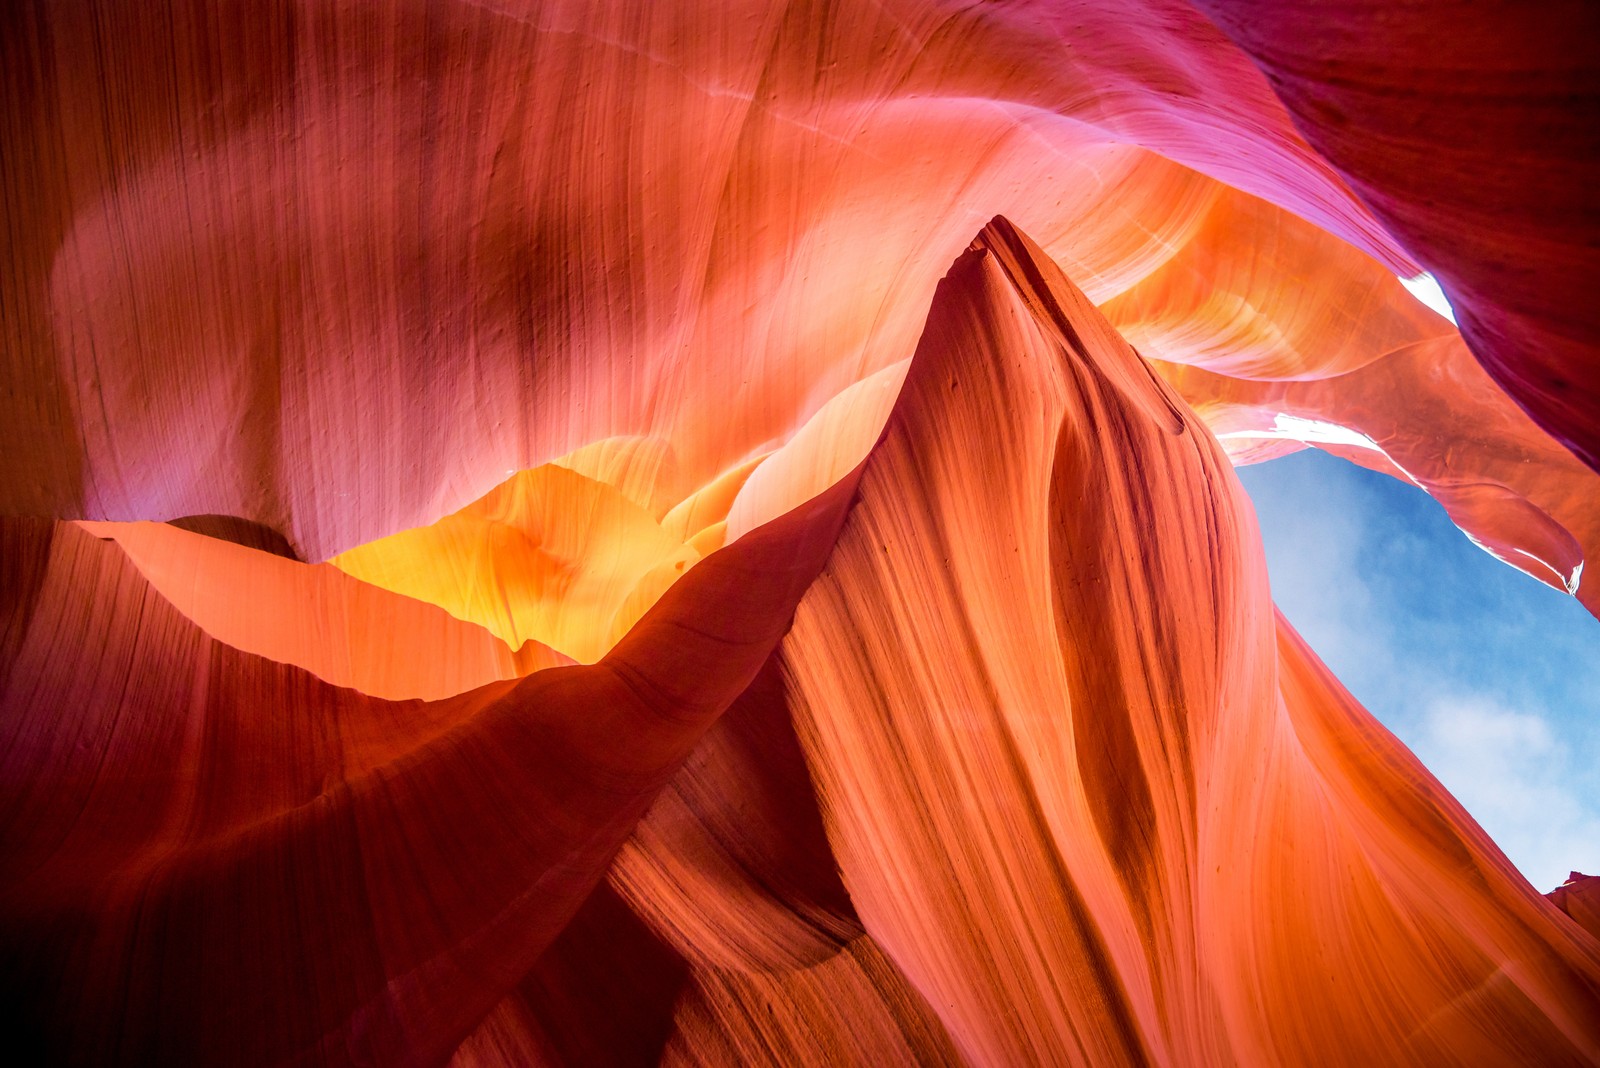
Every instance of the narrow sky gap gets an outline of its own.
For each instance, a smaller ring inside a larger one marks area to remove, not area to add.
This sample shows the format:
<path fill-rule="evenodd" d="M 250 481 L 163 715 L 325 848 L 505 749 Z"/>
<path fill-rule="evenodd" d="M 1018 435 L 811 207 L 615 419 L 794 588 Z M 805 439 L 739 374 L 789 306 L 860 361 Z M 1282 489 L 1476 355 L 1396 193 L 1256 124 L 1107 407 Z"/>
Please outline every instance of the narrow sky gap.
<path fill-rule="evenodd" d="M 1412 278 L 1399 277 L 1403 286 L 1427 306 L 1455 324 L 1456 319 L 1453 308 L 1437 280 L 1430 273 L 1424 272 Z"/>

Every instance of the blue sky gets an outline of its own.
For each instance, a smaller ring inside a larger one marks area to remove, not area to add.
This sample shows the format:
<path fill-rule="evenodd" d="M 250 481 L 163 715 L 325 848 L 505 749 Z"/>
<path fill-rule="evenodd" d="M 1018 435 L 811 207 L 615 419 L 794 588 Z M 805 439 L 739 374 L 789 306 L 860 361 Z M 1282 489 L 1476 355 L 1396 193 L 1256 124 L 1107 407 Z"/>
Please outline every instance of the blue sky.
<path fill-rule="evenodd" d="M 1274 597 L 1283 612 L 1356 697 L 1411 748 L 1489 833 L 1539 891 L 1551 890 L 1573 869 L 1600 874 L 1600 623 L 1572 599 L 1503 564 L 1470 543 L 1433 499 L 1416 488 L 1313 449 L 1238 471 L 1259 512 Z"/>

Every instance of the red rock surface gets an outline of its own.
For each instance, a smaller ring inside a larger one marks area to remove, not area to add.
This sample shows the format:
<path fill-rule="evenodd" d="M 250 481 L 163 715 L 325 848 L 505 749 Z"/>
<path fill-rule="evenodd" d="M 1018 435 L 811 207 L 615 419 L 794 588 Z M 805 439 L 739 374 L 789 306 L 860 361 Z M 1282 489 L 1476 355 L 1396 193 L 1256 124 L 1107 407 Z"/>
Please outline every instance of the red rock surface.
<path fill-rule="evenodd" d="M 1345 693 L 1272 607 L 1255 520 L 1230 469 L 1312 444 L 1420 486 L 1491 553 L 1600 609 L 1582 568 L 1600 549 L 1594 401 L 1592 60 L 1577 55 L 1589 9 L 1201 3 L 434 3 L 29 0 L 0 20 L 0 754 L 0 1000 L 23 1054 L 83 1063 L 846 1064 L 1600 1064 L 1600 952 L 1588 879 L 1540 897 L 1418 762 Z M 1395 278 L 1429 268 L 1446 284 L 1464 330 L 1420 306 Z"/>
<path fill-rule="evenodd" d="M 936 1006 L 969 1063 L 1515 1063 L 1588 1063 L 1600 1054 L 1600 945 L 1565 923 L 1410 755 L 1342 690 L 1271 606 L 1252 514 L 1221 450 L 1176 397 L 1023 237 L 997 221 L 942 284 L 899 405 L 863 476 L 861 498 L 780 653 L 842 876 L 865 926 Z"/>
<path fill-rule="evenodd" d="M 1205 19 L 1174 0 L 1149 5 L 731 4 L 456 3 L 383 9 L 313 0 L 244 12 L 181 0 L 17 4 L 3 39 L 7 367 L 0 497 L 7 511 L 116 521 L 233 514 L 281 531 L 308 561 L 434 521 L 480 497 L 505 478 L 606 438 L 640 436 L 663 444 L 660 483 L 674 501 L 784 439 L 841 389 L 910 355 L 938 277 L 992 213 L 1016 218 L 1099 297 L 1137 280 L 1188 226 L 1210 183 L 1138 145 L 1288 206 L 1409 270 L 1409 262 L 1294 131 L 1261 75 Z"/>
<path fill-rule="evenodd" d="M 1593 117 L 1600 104 L 1600 71 L 1591 46 L 1600 30 L 1600 7 L 1578 0 L 1536 5 L 1355 0 L 1313 5 L 1254 0 L 1196 0 L 1260 66 L 1309 142 L 1338 169 L 1379 219 L 1438 278 L 1451 298 L 1467 342 L 1492 376 L 1540 423 L 1589 465 L 1600 469 L 1600 307 L 1592 297 L 1592 280 L 1600 270 L 1600 220 L 1593 191 L 1600 186 L 1600 139 Z"/>
<path fill-rule="evenodd" d="M 518 682 L 492 684 L 441 702 L 389 702 L 327 685 L 301 670 L 220 645 L 164 601 L 119 550 L 71 525 L 9 520 L 5 526 L 8 590 L 19 591 L 4 646 L 6 827 L 1 901 L 8 1007 L 55 1055 L 83 1061 L 253 1062 L 295 1059 L 404 1063 L 442 1060 L 535 963 L 583 902 L 664 782 L 757 673 L 829 550 L 854 488 L 853 479 L 716 555 L 673 589 L 600 665 L 542 670 Z"/>
<path fill-rule="evenodd" d="M 1573 872 L 1568 881 L 1548 895 L 1553 902 L 1593 936 L 1600 937 L 1600 878 Z"/>

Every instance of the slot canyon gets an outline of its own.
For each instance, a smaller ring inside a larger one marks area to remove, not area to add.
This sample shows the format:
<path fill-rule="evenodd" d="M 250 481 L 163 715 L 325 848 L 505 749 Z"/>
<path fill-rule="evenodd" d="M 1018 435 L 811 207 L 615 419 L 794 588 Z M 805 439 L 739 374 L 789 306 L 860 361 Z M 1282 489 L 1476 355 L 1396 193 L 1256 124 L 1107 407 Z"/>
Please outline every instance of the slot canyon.
<path fill-rule="evenodd" d="M 1600 615 L 1600 7 L 1587 0 L 1009 0 L 7 0 L 0 9 L 0 1009 L 10 1064 L 609 1065 L 1555 1066 L 1600 1064 L 1600 877 L 1537 889 L 1423 763 L 1338 680 L 1273 600 L 1260 524 L 1235 470 L 1313 447 L 1427 493 L 1486 552 Z M 1449 318 L 1407 287 L 1426 275 L 1448 299 Z"/>

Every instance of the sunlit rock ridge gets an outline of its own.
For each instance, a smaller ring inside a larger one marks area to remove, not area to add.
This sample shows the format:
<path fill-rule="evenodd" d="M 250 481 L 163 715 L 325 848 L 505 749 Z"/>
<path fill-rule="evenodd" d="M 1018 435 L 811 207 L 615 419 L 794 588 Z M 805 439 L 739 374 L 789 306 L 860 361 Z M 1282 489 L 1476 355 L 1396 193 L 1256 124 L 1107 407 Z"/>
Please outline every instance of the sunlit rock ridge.
<path fill-rule="evenodd" d="M 1541 895 L 1424 767 L 1347 693 L 1273 606 L 1258 528 L 1232 468 L 1314 446 L 1420 487 L 1484 550 L 1600 611 L 1600 341 L 1596 14 L 1593 5 L 931 2 L 719 3 L 22 0 L 0 20 L 0 339 L 0 1001 L 19 1063 L 526 1065 L 1579 1065 L 1600 1063 L 1600 884 L 1583 876 Z M 1407 290 L 1424 273 L 1437 280 L 1453 322 Z"/>

